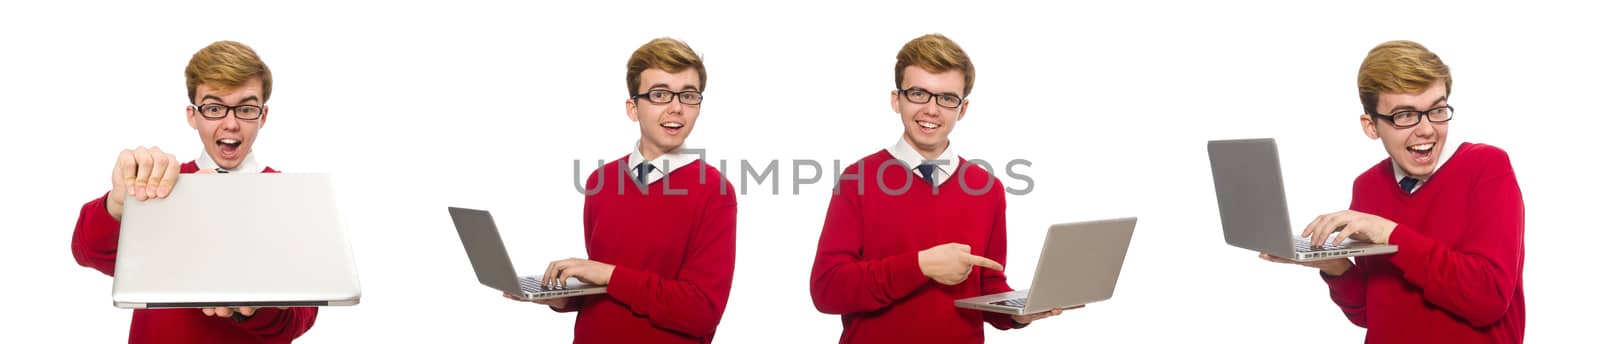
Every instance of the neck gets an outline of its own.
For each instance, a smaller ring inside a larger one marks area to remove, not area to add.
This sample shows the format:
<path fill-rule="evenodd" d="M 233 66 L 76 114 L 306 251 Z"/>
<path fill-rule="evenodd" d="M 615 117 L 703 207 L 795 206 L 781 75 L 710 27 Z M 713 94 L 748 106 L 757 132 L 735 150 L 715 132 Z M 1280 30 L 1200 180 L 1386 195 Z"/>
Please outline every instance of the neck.
<path fill-rule="evenodd" d="M 949 146 L 949 141 L 946 141 L 928 146 L 921 145 L 917 144 L 908 137 L 902 137 L 906 142 L 910 144 L 915 151 L 925 160 L 937 160 Z"/>
<path fill-rule="evenodd" d="M 639 148 L 640 153 L 646 161 L 653 161 L 661 156 L 678 148 L 679 147 L 661 147 L 641 142 Z"/>

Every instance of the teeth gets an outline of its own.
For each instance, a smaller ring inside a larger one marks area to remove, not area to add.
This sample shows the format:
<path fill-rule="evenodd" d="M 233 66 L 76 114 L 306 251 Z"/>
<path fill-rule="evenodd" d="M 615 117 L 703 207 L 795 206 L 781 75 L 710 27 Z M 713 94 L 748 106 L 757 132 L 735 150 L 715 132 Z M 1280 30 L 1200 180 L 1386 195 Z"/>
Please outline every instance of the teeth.
<path fill-rule="evenodd" d="M 673 122 L 671 123 L 666 123 L 662 124 L 663 127 L 675 129 L 682 128 L 684 124 L 680 123 Z"/>
<path fill-rule="evenodd" d="M 236 145 L 240 143 L 241 142 L 235 139 L 219 139 L 218 142 L 229 145 Z"/>
<path fill-rule="evenodd" d="M 931 129 L 935 129 L 939 127 L 939 125 L 933 123 L 922 121 L 917 121 L 918 125 L 924 128 Z"/>
<path fill-rule="evenodd" d="M 1410 149 L 1420 151 L 1425 151 L 1430 150 L 1433 148 L 1434 144 L 1429 143 L 1431 144 L 1425 144 L 1415 145 L 1408 148 Z"/>

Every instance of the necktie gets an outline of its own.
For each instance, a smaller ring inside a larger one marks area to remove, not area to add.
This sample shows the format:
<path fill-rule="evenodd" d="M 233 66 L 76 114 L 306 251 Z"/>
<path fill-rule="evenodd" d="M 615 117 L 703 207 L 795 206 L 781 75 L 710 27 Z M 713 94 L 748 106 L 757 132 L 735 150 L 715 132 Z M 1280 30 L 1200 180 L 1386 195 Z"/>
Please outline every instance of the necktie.
<path fill-rule="evenodd" d="M 637 182 L 641 184 L 645 184 L 649 174 L 655 170 L 654 166 L 648 163 L 644 163 L 639 165 L 635 167 L 635 178 Z"/>
<path fill-rule="evenodd" d="M 1411 194 L 1419 183 L 1419 180 L 1411 177 L 1403 177 L 1399 182 L 1399 186 L 1404 193 Z"/>
<path fill-rule="evenodd" d="M 933 173 L 936 166 L 932 164 L 922 164 L 916 167 L 917 170 L 925 181 L 930 184 L 934 184 L 934 177 Z"/>
<path fill-rule="evenodd" d="M 219 167 L 215 169 L 215 173 L 216 172 L 220 174 L 224 174 L 229 173 L 229 171 L 223 168 Z"/>

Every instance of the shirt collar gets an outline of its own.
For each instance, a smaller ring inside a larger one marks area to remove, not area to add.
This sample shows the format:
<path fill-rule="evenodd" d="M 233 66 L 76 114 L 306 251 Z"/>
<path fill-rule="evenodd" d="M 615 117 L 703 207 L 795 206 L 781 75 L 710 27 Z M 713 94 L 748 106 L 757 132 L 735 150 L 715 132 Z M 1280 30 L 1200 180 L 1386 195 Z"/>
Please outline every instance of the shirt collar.
<path fill-rule="evenodd" d="M 240 164 L 233 169 L 226 169 L 230 173 L 260 173 L 262 170 L 254 158 L 254 153 L 252 152 L 247 154 Z M 198 168 L 202 170 L 217 170 L 219 166 L 208 153 L 202 152 L 199 158 L 195 160 Z"/>
<path fill-rule="evenodd" d="M 638 147 L 640 143 L 636 142 L 635 149 L 628 155 L 628 172 L 630 176 L 634 176 L 638 172 L 637 167 L 644 163 L 650 163 L 653 167 L 653 171 L 650 172 L 646 180 L 646 185 L 653 183 L 672 173 L 673 171 L 692 164 L 700 159 L 699 154 L 685 154 L 683 147 L 687 146 L 686 144 L 681 146 L 677 149 L 663 154 L 654 160 L 646 161 Z"/>
<path fill-rule="evenodd" d="M 937 167 L 935 175 L 935 185 L 941 185 L 953 175 L 960 161 L 955 151 L 953 143 L 948 144 L 942 153 L 934 160 L 925 160 L 905 138 L 901 137 L 896 143 L 887 149 L 891 156 L 913 169 L 925 163 L 932 163 Z"/>

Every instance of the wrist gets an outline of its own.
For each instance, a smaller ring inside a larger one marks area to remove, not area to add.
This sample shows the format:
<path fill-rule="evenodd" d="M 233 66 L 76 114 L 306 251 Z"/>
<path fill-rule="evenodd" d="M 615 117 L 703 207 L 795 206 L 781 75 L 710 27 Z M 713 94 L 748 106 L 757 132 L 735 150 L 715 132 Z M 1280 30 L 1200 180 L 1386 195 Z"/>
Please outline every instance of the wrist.
<path fill-rule="evenodd" d="M 122 202 L 118 201 L 113 201 L 108 195 L 105 205 L 105 209 L 108 215 L 119 222 L 123 213 L 123 206 Z"/>
<path fill-rule="evenodd" d="M 1026 322 L 1020 321 L 1016 315 L 1009 317 L 1013 328 L 1021 328 L 1025 327 L 1032 322 Z"/>
<path fill-rule="evenodd" d="M 1398 223 L 1392 223 L 1387 224 L 1388 226 L 1387 230 L 1385 230 L 1381 239 L 1375 243 L 1382 244 L 1388 244 L 1392 242 L 1394 232 L 1398 227 Z"/>
<path fill-rule="evenodd" d="M 922 250 L 917 252 L 917 258 L 916 262 L 920 272 L 926 277 L 932 278 L 932 276 L 929 272 L 926 264 L 925 263 L 928 259 L 927 255 L 929 254 L 928 250 Z"/>
<path fill-rule="evenodd" d="M 1321 267 L 1320 269 L 1323 274 L 1329 277 L 1338 277 L 1349 271 L 1352 265 L 1348 259 L 1341 258 L 1337 260 L 1337 262 L 1333 264 Z"/>

